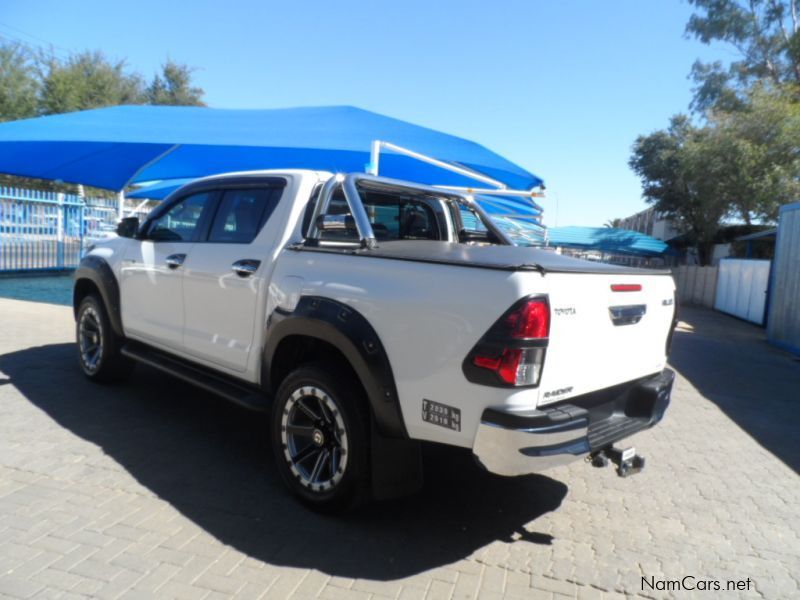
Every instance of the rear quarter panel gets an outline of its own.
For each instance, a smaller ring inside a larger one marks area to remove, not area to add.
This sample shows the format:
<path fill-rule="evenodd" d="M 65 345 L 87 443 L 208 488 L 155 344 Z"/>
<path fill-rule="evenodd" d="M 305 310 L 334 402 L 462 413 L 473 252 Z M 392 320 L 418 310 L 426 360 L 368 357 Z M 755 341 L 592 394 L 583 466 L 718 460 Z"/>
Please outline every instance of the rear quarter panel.
<path fill-rule="evenodd" d="M 539 274 L 492 270 L 337 254 L 286 250 L 280 257 L 271 288 L 272 306 L 303 295 L 323 296 L 345 303 L 362 314 L 377 332 L 388 354 L 399 395 L 403 417 L 410 437 L 471 447 L 483 411 L 486 407 L 502 404 L 535 407 L 538 392 L 534 389 L 517 391 L 474 384 L 467 381 L 462 371 L 462 362 L 477 341 L 500 316 L 537 281 L 544 288 L 544 280 Z M 422 421 L 423 398 L 460 409 L 461 413 L 460 432 Z"/>
<path fill-rule="evenodd" d="M 674 306 L 661 306 L 662 299 L 672 298 L 674 286 L 671 277 L 659 276 L 538 273 L 530 270 L 518 272 L 320 252 L 285 250 L 280 256 L 270 289 L 270 310 L 278 305 L 289 307 L 302 295 L 324 296 L 351 306 L 368 320 L 381 339 L 391 364 L 406 427 L 410 437 L 471 448 L 483 411 L 489 406 L 531 408 L 658 372 L 665 364 L 665 345 Z M 536 294 L 548 294 L 552 313 L 550 338 L 541 383 L 537 388 L 515 389 L 474 384 L 466 380 L 461 366 L 466 356 L 497 319 L 520 298 Z M 646 301 L 650 311 L 641 323 L 626 328 L 614 327 L 608 315 L 609 304 Z M 461 410 L 460 432 L 422 420 L 423 400 L 430 400 Z M 645 282 L 644 294 L 611 295 L 609 280 Z M 573 315 L 555 314 L 557 308 L 572 308 Z M 561 391 L 545 400 L 544 391 Z"/>

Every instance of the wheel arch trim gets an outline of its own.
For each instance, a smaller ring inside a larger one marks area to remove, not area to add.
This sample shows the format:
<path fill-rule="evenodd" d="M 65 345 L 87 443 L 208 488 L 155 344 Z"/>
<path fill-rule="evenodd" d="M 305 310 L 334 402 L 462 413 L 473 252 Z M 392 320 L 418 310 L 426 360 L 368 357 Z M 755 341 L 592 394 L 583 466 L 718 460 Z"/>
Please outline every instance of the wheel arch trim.
<path fill-rule="evenodd" d="M 83 280 L 89 280 L 99 292 L 106 309 L 112 328 L 117 335 L 124 336 L 121 314 L 120 294 L 118 282 L 109 264 L 101 257 L 89 255 L 82 259 L 74 275 L 73 298 L 73 310 L 76 318 L 80 302 L 83 296 L 78 296 L 79 283 Z"/>
<path fill-rule="evenodd" d="M 403 418 L 390 361 L 377 333 L 363 315 L 345 304 L 329 298 L 314 296 L 302 296 L 293 311 L 289 312 L 277 309 L 269 316 L 262 365 L 262 385 L 270 390 L 280 384 L 271 379 L 272 366 L 281 343 L 289 337 L 298 336 L 313 338 L 331 345 L 339 350 L 353 369 L 366 392 L 372 415 L 380 432 L 388 437 L 404 439 L 408 437 Z"/>

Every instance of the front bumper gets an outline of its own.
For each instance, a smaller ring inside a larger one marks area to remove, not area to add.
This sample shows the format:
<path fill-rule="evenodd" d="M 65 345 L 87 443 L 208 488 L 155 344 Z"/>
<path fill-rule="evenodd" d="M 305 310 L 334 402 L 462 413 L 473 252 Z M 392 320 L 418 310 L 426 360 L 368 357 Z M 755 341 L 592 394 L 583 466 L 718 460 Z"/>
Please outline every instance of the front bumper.
<path fill-rule="evenodd" d="M 675 374 L 667 368 L 657 374 L 573 398 L 555 405 L 526 411 L 515 411 L 488 408 L 484 411 L 474 443 L 473 452 L 479 463 L 490 472 L 510 476 L 534 473 L 569 462 L 581 456 L 609 447 L 614 443 L 637 432 L 651 427 L 660 421 L 669 403 Z"/>

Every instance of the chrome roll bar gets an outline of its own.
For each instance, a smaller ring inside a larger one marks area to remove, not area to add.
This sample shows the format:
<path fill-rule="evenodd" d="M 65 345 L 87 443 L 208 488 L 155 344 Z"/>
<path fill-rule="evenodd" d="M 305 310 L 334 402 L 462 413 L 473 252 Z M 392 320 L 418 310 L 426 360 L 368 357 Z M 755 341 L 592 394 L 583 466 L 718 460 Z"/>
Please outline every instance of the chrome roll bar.
<path fill-rule="evenodd" d="M 358 242 L 352 242 L 365 248 L 373 248 L 378 245 L 367 213 L 358 191 L 358 184 L 376 189 L 404 190 L 413 193 L 422 193 L 452 200 L 465 205 L 477 215 L 485 227 L 504 245 L 514 245 L 506 235 L 493 221 L 472 195 L 456 190 L 447 189 L 360 173 L 351 173 L 346 175 L 336 174 L 326 181 L 321 190 L 312 214 L 308 237 L 314 246 L 324 242 L 321 238 L 321 232 L 318 226 L 319 217 L 326 214 L 334 194 L 338 189 L 342 189 L 349 209 L 355 223 L 359 238 Z M 349 245 L 348 242 L 329 242 L 335 246 Z"/>

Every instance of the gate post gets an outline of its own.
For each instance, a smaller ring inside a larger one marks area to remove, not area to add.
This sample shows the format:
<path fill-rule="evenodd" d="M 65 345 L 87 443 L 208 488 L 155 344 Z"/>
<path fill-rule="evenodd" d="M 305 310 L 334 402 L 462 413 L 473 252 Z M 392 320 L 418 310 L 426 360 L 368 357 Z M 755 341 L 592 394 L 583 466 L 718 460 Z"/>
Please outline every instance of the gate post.
<path fill-rule="evenodd" d="M 64 202 L 65 196 L 63 192 L 57 192 L 57 199 L 57 262 L 56 266 L 61 270 L 64 266 L 64 248 L 66 207 Z"/>

